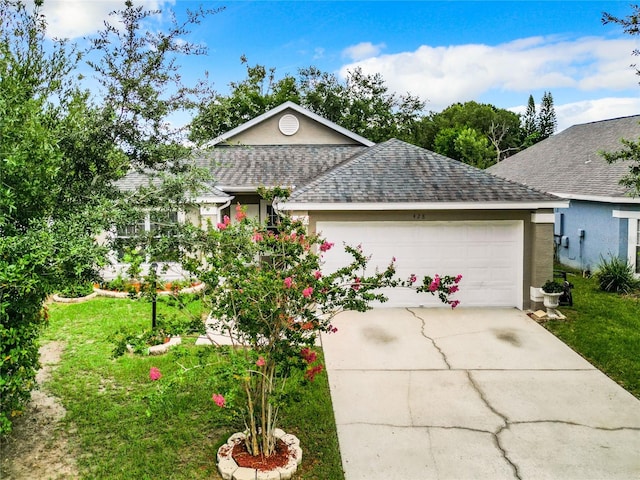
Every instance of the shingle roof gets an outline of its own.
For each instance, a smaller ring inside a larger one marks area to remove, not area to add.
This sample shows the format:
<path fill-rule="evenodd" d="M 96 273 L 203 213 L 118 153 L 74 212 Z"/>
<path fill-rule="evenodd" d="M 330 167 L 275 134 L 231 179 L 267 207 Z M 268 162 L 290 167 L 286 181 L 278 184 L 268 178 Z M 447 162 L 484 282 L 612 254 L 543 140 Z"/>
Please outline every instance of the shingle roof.
<path fill-rule="evenodd" d="M 139 186 L 148 185 L 151 178 L 151 176 L 143 172 L 135 171 L 131 171 L 124 177 L 115 182 L 116 187 L 125 192 L 134 192 Z M 213 185 L 207 185 L 207 191 L 202 192 L 202 196 L 214 197 L 219 199 L 232 198 L 228 195 Z M 156 186 L 160 184 L 160 179 L 156 177 L 152 180 L 152 184 Z"/>
<path fill-rule="evenodd" d="M 637 141 L 640 136 L 640 115 L 576 125 L 569 128 L 504 160 L 487 170 L 493 174 L 534 187 L 547 192 L 567 194 L 611 197 L 624 196 L 628 190 L 619 184 L 619 180 L 629 172 L 629 162 L 624 160 L 609 165 L 598 152 L 618 150 L 622 149 L 621 138 Z"/>
<path fill-rule="evenodd" d="M 210 168 L 213 174 L 216 185 L 226 187 L 293 186 L 298 187 L 305 184 L 310 180 L 327 171 L 347 159 L 367 149 L 363 146 L 307 145 L 290 145 L 266 146 L 237 146 L 229 147 L 219 146 L 209 150 L 207 154 L 197 157 L 195 161 L 200 166 Z"/>
<path fill-rule="evenodd" d="M 297 189 L 287 203 L 317 203 L 424 202 L 546 202 L 559 200 L 557 198 L 525 186 L 499 178 L 463 163 L 396 139 L 392 139 L 367 149 L 311 182 Z"/>

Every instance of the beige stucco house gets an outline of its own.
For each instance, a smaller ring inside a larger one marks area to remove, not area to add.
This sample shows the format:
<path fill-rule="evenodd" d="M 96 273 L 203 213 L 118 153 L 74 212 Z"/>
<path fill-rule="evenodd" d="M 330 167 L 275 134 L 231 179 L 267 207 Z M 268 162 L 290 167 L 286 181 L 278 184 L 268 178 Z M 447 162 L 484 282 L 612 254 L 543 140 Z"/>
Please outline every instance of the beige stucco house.
<path fill-rule="evenodd" d="M 247 206 L 249 214 L 266 221 L 274 220 L 280 211 L 302 217 L 312 231 L 320 233 L 336 246 L 325 254 L 326 269 L 335 268 L 344 256 L 343 244 L 360 245 L 371 257 L 371 266 L 385 266 L 395 257 L 399 275 L 406 278 L 411 274 L 463 274 L 461 290 L 457 296 L 464 306 L 491 306 L 527 308 L 540 299 L 538 287 L 552 277 L 554 208 L 566 206 L 566 202 L 556 197 L 498 177 L 435 153 L 395 139 L 376 144 L 337 125 L 291 102 L 287 102 L 215 139 L 194 161 L 211 169 L 215 179 L 208 195 L 201 198 L 190 212 L 185 212 L 179 220 L 205 225 L 210 221 L 215 225 L 225 214 L 231 217 L 237 203 Z M 430 294 L 418 295 L 409 290 L 395 289 L 387 293 L 390 299 L 384 306 L 405 306 L 436 305 Z M 292 187 L 293 196 L 272 206 L 260 199 L 256 190 L 261 186 Z M 123 183 L 133 184 L 136 180 L 131 178 Z"/>

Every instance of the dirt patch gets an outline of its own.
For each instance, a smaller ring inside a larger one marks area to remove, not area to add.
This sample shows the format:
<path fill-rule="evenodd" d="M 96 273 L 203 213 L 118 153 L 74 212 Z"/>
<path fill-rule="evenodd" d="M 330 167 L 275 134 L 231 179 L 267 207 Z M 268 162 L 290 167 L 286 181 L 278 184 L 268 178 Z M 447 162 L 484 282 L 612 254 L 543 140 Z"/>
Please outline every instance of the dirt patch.
<path fill-rule="evenodd" d="M 59 422 L 67 413 L 56 397 L 49 394 L 46 389 L 46 384 L 59 361 L 65 346 L 63 342 L 51 342 L 42 346 L 40 350 L 42 368 L 37 373 L 36 379 L 40 388 L 32 392 L 32 398 L 23 415 L 14 422 L 13 431 L 6 440 L 2 442 L 2 461 L 0 465 L 0 477 L 4 480 L 74 479 L 79 477 L 74 457 L 71 453 L 65 433 Z"/>

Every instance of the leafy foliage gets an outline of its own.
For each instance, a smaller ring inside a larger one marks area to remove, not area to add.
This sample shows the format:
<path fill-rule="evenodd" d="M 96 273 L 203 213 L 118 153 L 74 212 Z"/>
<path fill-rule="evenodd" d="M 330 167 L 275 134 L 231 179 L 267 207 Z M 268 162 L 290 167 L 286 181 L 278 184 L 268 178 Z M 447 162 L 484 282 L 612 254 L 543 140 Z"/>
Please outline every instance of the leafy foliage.
<path fill-rule="evenodd" d="M 557 128 L 557 119 L 553 103 L 553 98 L 551 92 L 545 92 L 542 98 L 541 105 L 537 120 L 537 131 L 539 135 L 539 141 L 543 140 L 553 135 Z"/>
<path fill-rule="evenodd" d="M 519 115 L 503 109 L 499 109 L 492 105 L 470 101 L 465 103 L 457 103 L 448 107 L 439 113 L 433 113 L 422 120 L 418 130 L 424 132 L 418 143 L 423 147 L 464 162 L 481 168 L 485 168 L 498 161 L 521 148 L 522 140 L 522 134 Z"/>
<path fill-rule="evenodd" d="M 116 14 L 123 20 L 123 30 L 108 25 L 94 44 L 95 50 L 88 54 L 104 89 L 102 102 L 93 105 L 90 92 L 82 91 L 75 73 L 83 57 L 73 45 L 46 39 L 46 21 L 40 10 L 42 2 L 36 2 L 30 12 L 21 1 L 0 0 L 0 166 L 3 172 L 0 187 L 0 435 L 10 431 L 11 418 L 19 415 L 33 385 L 38 362 L 37 337 L 47 317 L 41 306 L 47 295 L 74 285 L 95 280 L 100 267 L 105 264 L 108 245 L 96 243 L 95 239 L 114 224 L 128 223 L 141 216 L 141 208 L 159 205 L 176 210 L 170 199 L 189 200 L 183 192 L 201 187 L 198 170 L 185 168 L 180 161 L 188 156 L 189 150 L 178 143 L 176 133 L 167 128 L 167 114 L 189 105 L 184 88 L 174 96 L 163 97 L 170 82 L 179 80 L 172 53 L 190 53 L 191 46 L 182 42 L 185 25 L 178 26 L 168 33 L 141 33 L 144 19 L 151 14 L 126 2 L 124 10 Z M 138 192 L 131 198 L 124 198 L 113 184 L 133 167 L 154 170 L 150 183 L 157 187 Z M 189 21 L 196 21 L 206 12 L 200 11 L 189 15 Z"/>
<path fill-rule="evenodd" d="M 106 186 L 90 174 L 93 166 L 101 162 L 102 157 L 93 158 L 88 164 L 79 162 L 71 169 L 72 159 L 62 139 L 72 127 L 78 139 L 86 139 L 89 131 L 82 104 L 84 97 L 74 88 L 69 76 L 77 60 L 73 49 L 62 42 L 54 43 L 50 49 L 44 48 L 45 24 L 38 7 L 30 14 L 21 3 L 4 0 L 0 3 L 0 158 L 2 173 L 0 188 L 0 436 L 10 431 L 12 418 L 20 414 L 34 384 L 35 372 L 38 367 L 38 336 L 48 316 L 42 305 L 47 295 L 65 286 L 93 279 L 105 250 L 94 242 L 94 237 L 105 226 L 94 207 L 101 202 L 89 193 Z M 90 188 L 89 178 L 94 181 L 95 189 Z M 73 200 L 72 194 L 84 192 Z"/>
<path fill-rule="evenodd" d="M 635 278 L 633 268 L 626 259 L 623 260 L 616 256 L 611 256 L 610 259 L 601 258 L 601 262 L 597 269 L 596 276 L 600 289 L 606 292 L 628 293 L 639 287 L 639 282 Z"/>
<path fill-rule="evenodd" d="M 543 284 L 541 288 L 543 292 L 550 293 L 561 293 L 565 290 L 562 284 L 556 281 L 552 280 L 549 280 Z"/>
<path fill-rule="evenodd" d="M 408 94 L 399 96 L 389 91 L 381 74 L 367 75 L 358 68 L 349 72 L 343 83 L 333 74 L 323 72 L 313 66 L 299 70 L 297 78 L 288 74 L 276 81 L 274 68 L 268 69 L 261 65 L 250 66 L 244 55 L 240 61 L 247 66 L 247 79 L 229 84 L 232 92 L 228 95 L 214 94 L 201 106 L 191 125 L 190 140 L 206 142 L 287 101 L 292 101 L 343 127 L 375 142 L 383 141 L 393 137 L 406 139 L 424 107 L 424 102 Z"/>
<path fill-rule="evenodd" d="M 629 172 L 620 180 L 620 184 L 629 187 L 633 195 L 640 195 L 640 139 L 636 141 L 628 139 L 622 139 L 621 142 L 623 146 L 620 150 L 612 152 L 603 152 L 603 155 L 607 162 L 612 163 L 616 161 L 623 160 L 630 161 Z M 614 23 L 622 26 L 624 33 L 631 35 L 640 35 L 640 5 L 631 5 L 632 13 L 625 18 L 616 17 L 608 13 L 603 13 L 602 20 L 603 24 Z M 636 75 L 640 76 L 640 69 L 635 64 L 631 66 L 636 68 Z M 640 49 L 636 49 L 631 53 L 636 56 L 640 55 Z"/>

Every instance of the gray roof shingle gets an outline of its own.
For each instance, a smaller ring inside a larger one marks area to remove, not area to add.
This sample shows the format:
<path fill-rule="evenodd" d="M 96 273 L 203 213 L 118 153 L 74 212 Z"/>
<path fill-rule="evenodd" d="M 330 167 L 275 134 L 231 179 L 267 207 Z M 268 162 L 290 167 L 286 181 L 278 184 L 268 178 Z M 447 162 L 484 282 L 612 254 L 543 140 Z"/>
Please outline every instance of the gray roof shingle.
<path fill-rule="evenodd" d="M 452 159 L 396 139 L 392 139 L 366 149 L 353 158 L 347 160 L 330 171 L 296 190 L 287 203 L 334 203 L 349 202 L 353 203 L 430 202 L 547 202 L 558 201 L 555 197 L 525 186 L 492 175 L 486 172 Z"/>
<path fill-rule="evenodd" d="M 259 145 L 255 146 L 236 146 L 230 147 L 218 146 L 195 159 L 198 166 L 210 168 L 216 185 L 225 187 L 290 186 L 299 187 L 349 158 L 368 149 L 364 146 L 306 145 Z"/>
<path fill-rule="evenodd" d="M 617 151 L 623 147 L 619 140 L 625 138 L 636 142 L 640 136 L 640 115 L 576 125 L 571 127 L 502 161 L 487 170 L 493 174 L 534 187 L 543 191 L 561 194 L 567 194 L 612 197 L 625 196 L 629 190 L 619 184 L 619 180 L 629 172 L 630 161 L 620 161 L 608 165 L 599 151 Z"/>

